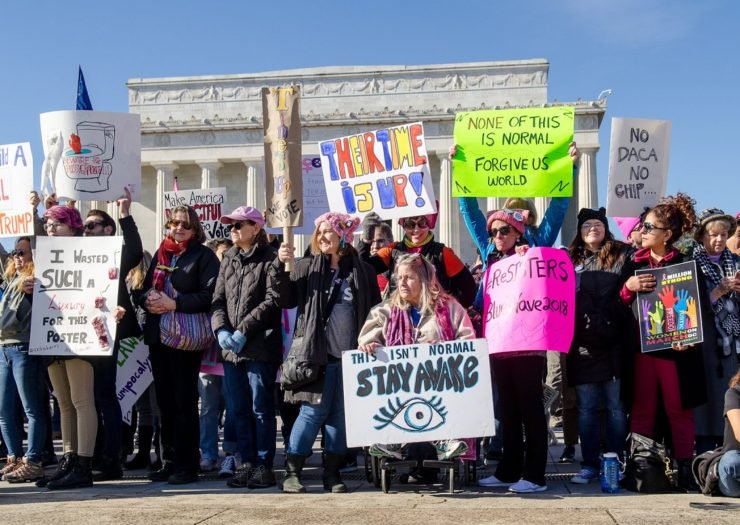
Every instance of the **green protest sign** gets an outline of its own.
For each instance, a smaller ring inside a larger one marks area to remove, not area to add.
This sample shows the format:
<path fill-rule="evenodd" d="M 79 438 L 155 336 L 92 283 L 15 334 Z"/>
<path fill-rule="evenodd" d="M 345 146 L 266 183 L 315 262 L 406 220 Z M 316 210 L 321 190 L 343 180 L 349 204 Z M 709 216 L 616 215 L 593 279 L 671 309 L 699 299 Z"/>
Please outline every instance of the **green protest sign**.
<path fill-rule="evenodd" d="M 573 138 L 575 111 L 573 107 L 550 107 L 546 108 L 525 108 L 457 113 L 455 118 L 454 139 L 457 149 L 453 162 L 453 196 L 498 197 L 572 196 L 573 190 L 572 160 L 568 153 L 569 145 Z"/>

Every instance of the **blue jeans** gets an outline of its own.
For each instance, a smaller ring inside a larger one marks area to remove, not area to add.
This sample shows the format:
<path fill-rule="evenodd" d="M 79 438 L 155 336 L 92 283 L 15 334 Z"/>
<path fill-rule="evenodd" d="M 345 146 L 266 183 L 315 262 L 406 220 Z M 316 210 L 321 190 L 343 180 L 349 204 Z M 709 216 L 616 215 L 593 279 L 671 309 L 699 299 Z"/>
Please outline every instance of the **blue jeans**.
<path fill-rule="evenodd" d="M 719 487 L 722 494 L 729 497 L 740 497 L 740 450 L 731 450 L 724 453 L 718 465 L 719 483 Z"/>
<path fill-rule="evenodd" d="M 607 381 L 579 385 L 575 386 L 578 406 L 578 423 L 581 442 L 581 450 L 583 458 L 582 466 L 599 471 L 600 465 L 599 457 L 600 449 L 600 422 L 599 411 L 602 406 L 606 409 L 607 418 L 606 437 L 609 452 L 617 452 L 622 458 L 627 432 L 627 420 L 623 404 L 620 398 L 620 379 L 613 379 Z"/>
<path fill-rule="evenodd" d="M 202 459 L 217 460 L 219 456 L 218 451 L 218 431 L 221 400 L 223 395 L 222 388 L 223 381 L 221 376 L 209 374 L 199 373 L 199 379 L 198 390 L 200 398 L 200 447 Z"/>
<path fill-rule="evenodd" d="M 41 462 L 45 444 L 47 420 L 43 402 L 48 400 L 45 378 L 45 367 L 41 358 L 28 355 L 28 344 L 0 346 L 0 429 L 10 455 L 23 458 L 22 429 L 19 425 L 19 416 L 17 409 L 19 396 L 28 419 L 29 433 L 27 459 L 33 462 Z"/>
<path fill-rule="evenodd" d="M 236 433 L 237 449 L 242 461 L 257 466 L 272 468 L 276 449 L 276 418 L 274 392 L 274 384 L 277 372 L 276 364 L 254 361 L 246 361 L 238 364 L 224 363 L 224 392 L 228 417 L 232 419 Z"/>
<path fill-rule="evenodd" d="M 345 424 L 341 361 L 327 364 L 321 401 L 319 404 L 302 403 L 299 414 L 292 428 L 287 453 L 307 457 L 311 455 L 313 444 L 322 426 L 325 426 L 324 452 L 343 455 L 346 451 L 346 429 Z"/>

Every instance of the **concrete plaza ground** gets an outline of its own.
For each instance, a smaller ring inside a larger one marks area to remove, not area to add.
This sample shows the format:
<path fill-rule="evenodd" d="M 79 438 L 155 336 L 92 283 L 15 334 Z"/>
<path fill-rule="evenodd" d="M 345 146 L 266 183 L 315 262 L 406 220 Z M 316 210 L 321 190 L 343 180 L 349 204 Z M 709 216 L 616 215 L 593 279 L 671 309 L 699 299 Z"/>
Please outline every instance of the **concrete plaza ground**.
<path fill-rule="evenodd" d="M 59 525 L 67 523 L 124 524 L 154 524 L 297 523 L 301 525 L 322 524 L 396 524 L 407 525 L 440 523 L 455 524 L 481 523 L 558 524 L 670 523 L 674 525 L 687 523 L 740 524 L 740 501 L 727 498 L 710 498 L 697 494 L 640 495 L 623 491 L 615 495 L 602 494 L 597 482 L 584 486 L 569 483 L 570 476 L 579 469 L 577 464 L 564 465 L 556 463 L 563 446 L 552 446 L 548 466 L 548 491 L 534 495 L 521 496 L 507 493 L 505 489 L 484 489 L 476 486 L 466 487 L 450 496 L 441 483 L 434 486 L 405 486 L 394 482 L 388 495 L 366 481 L 362 466 L 357 472 L 344 476 L 349 489 L 349 494 L 326 494 L 321 485 L 318 453 L 313 455 L 304 476 L 308 491 L 305 495 L 284 495 L 278 487 L 255 491 L 228 488 L 223 480 L 210 476 L 195 484 L 180 486 L 147 482 L 144 471 L 127 472 L 125 480 L 95 484 L 91 489 L 56 492 L 36 488 L 33 484 L 15 485 L 0 481 L 0 523 L 5 525 L 25 523 Z M 493 469 L 485 468 L 478 473 L 486 476 Z M 280 449 L 276 464 L 282 465 Z"/>

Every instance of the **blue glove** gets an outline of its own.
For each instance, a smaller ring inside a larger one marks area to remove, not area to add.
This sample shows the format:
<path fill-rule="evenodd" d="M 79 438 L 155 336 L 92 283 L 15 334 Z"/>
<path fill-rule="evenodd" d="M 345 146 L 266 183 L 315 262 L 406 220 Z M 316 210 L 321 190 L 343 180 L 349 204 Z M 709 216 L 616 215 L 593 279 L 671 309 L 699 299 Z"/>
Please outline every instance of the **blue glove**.
<path fill-rule="evenodd" d="M 232 334 L 226 330 L 222 329 L 217 332 L 217 337 L 219 345 L 222 349 L 229 351 L 234 351 L 235 343 L 232 338 Z"/>
<path fill-rule="evenodd" d="M 243 348 L 247 342 L 247 338 L 238 330 L 236 330 L 231 337 L 233 345 L 233 351 L 238 354 Z"/>

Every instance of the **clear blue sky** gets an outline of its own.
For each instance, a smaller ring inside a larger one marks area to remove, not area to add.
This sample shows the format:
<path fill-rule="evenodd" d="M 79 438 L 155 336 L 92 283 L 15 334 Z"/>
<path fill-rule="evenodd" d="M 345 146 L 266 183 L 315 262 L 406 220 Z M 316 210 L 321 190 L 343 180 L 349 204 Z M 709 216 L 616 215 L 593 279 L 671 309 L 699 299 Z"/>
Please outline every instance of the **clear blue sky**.
<path fill-rule="evenodd" d="M 283 69 L 333 65 L 421 64 L 544 58 L 550 61 L 549 100 L 595 99 L 603 89 L 613 89 L 600 138 L 602 149 L 597 158 L 600 202 L 604 205 L 611 117 L 671 119 L 673 125 L 668 192 L 686 191 L 698 199 L 698 209 L 716 205 L 731 213 L 740 210 L 737 155 L 740 148 L 736 121 L 740 113 L 736 94 L 740 81 L 740 3 L 733 0 L 638 0 L 400 1 L 219 1 L 201 2 L 162 0 L 114 2 L 52 1 L 4 2 L 0 15 L 0 48 L 4 51 L 0 87 L 0 144 L 32 141 L 37 175 L 42 163 L 38 114 L 47 111 L 74 108 L 78 65 L 82 64 L 94 109 L 127 112 L 126 80 L 131 78 L 249 73 Z"/>

